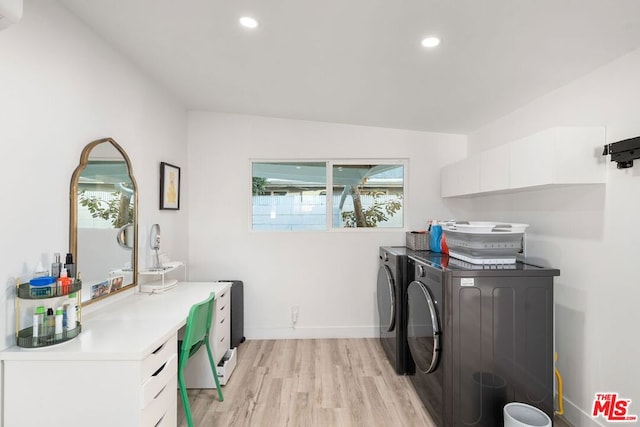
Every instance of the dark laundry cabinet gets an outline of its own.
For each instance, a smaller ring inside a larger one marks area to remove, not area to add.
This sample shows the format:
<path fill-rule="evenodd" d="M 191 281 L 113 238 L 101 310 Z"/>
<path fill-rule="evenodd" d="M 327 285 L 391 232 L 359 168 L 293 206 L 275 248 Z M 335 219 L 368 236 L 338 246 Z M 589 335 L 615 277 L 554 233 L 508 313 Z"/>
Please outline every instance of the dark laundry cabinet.
<path fill-rule="evenodd" d="M 474 426 L 494 427 L 502 425 L 502 408 L 506 403 L 515 401 L 527 403 L 540 409 L 553 419 L 554 380 L 553 341 L 553 277 L 559 275 L 559 270 L 525 264 L 476 266 L 441 254 L 428 254 L 409 257 L 409 268 L 413 270 L 414 277 L 408 288 L 408 345 L 416 366 L 416 373 L 411 378 L 413 385 L 439 427 Z"/>

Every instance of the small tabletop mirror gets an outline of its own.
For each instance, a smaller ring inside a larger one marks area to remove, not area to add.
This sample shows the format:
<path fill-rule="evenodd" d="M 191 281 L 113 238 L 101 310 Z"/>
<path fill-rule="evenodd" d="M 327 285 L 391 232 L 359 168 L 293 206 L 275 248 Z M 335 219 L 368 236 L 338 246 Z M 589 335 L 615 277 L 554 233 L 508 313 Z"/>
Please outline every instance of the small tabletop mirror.
<path fill-rule="evenodd" d="M 160 270 L 162 269 L 162 265 L 160 261 L 159 252 L 160 247 L 161 233 L 159 224 L 153 224 L 150 231 L 150 246 L 153 251 L 154 249 L 154 264 L 153 269 Z"/>

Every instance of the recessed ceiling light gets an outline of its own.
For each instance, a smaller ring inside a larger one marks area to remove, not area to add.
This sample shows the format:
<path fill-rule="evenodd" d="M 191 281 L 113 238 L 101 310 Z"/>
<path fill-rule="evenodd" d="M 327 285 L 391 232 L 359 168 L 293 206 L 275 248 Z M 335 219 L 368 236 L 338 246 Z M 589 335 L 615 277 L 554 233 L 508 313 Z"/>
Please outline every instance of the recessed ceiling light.
<path fill-rule="evenodd" d="M 253 29 L 258 27 L 259 25 L 258 21 L 254 18 L 248 16 L 244 16 L 239 19 L 240 23 L 243 27 Z"/>
<path fill-rule="evenodd" d="M 437 47 L 440 43 L 440 39 L 437 37 L 430 36 L 432 37 L 427 37 L 423 39 L 421 43 L 423 47 L 430 48 Z"/>

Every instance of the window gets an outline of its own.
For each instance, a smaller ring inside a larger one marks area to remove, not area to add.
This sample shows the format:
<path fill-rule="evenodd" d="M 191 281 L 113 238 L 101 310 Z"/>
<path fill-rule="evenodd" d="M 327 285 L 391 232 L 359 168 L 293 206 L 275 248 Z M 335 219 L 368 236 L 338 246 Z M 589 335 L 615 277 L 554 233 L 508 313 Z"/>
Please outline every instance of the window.
<path fill-rule="evenodd" d="M 252 226 L 254 230 L 326 230 L 326 163 L 306 162 L 254 162 L 252 166 L 252 181 L 253 205 Z"/>
<path fill-rule="evenodd" d="M 333 169 L 333 180 L 334 210 L 340 214 L 333 216 L 333 228 L 370 227 L 403 227 L 404 165 L 392 164 L 375 164 L 371 165 L 353 164 L 334 164 Z"/>
<path fill-rule="evenodd" d="M 252 162 L 252 229 L 257 230 L 319 230 L 347 228 L 403 228 L 404 183 L 405 161 L 394 160 L 386 162 L 348 162 L 342 161 L 306 162 Z"/>

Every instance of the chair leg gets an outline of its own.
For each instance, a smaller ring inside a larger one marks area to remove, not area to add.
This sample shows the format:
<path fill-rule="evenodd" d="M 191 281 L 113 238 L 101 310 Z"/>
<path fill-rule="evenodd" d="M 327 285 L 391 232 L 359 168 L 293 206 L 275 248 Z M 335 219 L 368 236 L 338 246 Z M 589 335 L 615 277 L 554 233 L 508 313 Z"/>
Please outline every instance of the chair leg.
<path fill-rule="evenodd" d="M 178 370 L 178 380 L 181 396 L 183 403 L 184 410 L 187 420 L 188 426 L 193 427 L 193 421 L 190 409 L 187 392 L 184 381 L 183 374 L 183 370 L 181 365 Z"/>
<path fill-rule="evenodd" d="M 215 383 L 218 394 L 219 400 L 221 403 L 224 399 L 223 398 L 223 394 L 221 388 L 218 377 L 217 372 L 213 358 L 212 353 L 208 339 L 206 339 L 205 344 L 207 351 L 214 378 Z"/>

